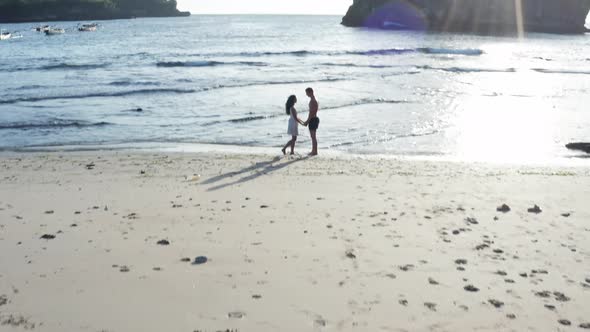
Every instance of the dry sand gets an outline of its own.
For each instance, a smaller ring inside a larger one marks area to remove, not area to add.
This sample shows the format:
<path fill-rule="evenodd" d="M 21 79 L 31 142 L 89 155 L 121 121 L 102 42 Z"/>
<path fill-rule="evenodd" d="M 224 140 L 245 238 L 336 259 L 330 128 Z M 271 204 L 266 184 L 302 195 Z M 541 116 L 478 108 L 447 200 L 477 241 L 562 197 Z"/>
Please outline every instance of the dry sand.
<path fill-rule="evenodd" d="M 0 331 L 203 331 L 570 331 L 590 328 L 590 168 L 504 166 L 354 157 L 285 158 L 263 155 L 118 152 L 50 152 L 0 155 Z M 496 211 L 502 203 L 510 206 L 509 213 Z M 528 212 L 536 203 L 543 212 Z"/>

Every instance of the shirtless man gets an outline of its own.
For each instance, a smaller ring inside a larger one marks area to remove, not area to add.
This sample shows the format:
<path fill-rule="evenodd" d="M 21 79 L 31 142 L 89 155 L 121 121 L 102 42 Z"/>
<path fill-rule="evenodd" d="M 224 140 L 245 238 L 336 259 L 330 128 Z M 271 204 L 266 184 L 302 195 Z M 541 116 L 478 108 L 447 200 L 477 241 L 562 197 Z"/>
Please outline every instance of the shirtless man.
<path fill-rule="evenodd" d="M 312 88 L 308 88 L 304 91 L 306 91 L 306 95 L 310 98 L 308 119 L 304 122 L 304 126 L 309 126 L 309 129 L 312 142 L 312 150 L 310 154 L 312 156 L 318 155 L 316 132 L 319 126 L 320 120 L 317 116 L 318 111 L 319 107 L 318 103 L 314 95 L 314 92 Z"/>

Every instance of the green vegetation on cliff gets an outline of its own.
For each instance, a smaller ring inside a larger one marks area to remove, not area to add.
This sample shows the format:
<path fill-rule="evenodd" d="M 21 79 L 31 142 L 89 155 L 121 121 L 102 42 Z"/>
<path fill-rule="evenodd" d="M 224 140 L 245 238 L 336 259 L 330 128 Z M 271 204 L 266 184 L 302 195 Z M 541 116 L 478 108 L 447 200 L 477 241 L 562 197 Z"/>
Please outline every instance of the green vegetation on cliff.
<path fill-rule="evenodd" d="M 0 0 L 0 22 L 52 21 L 61 20 L 87 20 L 116 19 L 138 17 L 153 17 L 186 16 L 191 14 L 187 12 L 181 12 L 177 10 L 177 4 L 176 0 Z"/>

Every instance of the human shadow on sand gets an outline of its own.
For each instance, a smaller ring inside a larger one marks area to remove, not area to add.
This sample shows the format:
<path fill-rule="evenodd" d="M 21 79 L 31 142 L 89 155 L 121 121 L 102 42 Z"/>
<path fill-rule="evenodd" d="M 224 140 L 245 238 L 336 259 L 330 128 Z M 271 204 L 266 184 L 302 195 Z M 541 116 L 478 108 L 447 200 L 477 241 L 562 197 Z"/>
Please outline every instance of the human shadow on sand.
<path fill-rule="evenodd" d="M 252 174 L 242 177 L 237 180 L 227 183 L 221 184 L 208 188 L 207 191 L 216 191 L 224 188 L 254 180 L 261 176 L 269 174 L 289 166 L 297 162 L 308 159 L 308 156 L 303 157 L 298 157 L 279 164 L 282 159 L 279 157 L 275 157 L 269 161 L 258 162 L 241 170 L 224 173 L 208 179 L 202 182 L 202 185 L 207 185 L 216 183 L 225 179 L 253 172 Z"/>

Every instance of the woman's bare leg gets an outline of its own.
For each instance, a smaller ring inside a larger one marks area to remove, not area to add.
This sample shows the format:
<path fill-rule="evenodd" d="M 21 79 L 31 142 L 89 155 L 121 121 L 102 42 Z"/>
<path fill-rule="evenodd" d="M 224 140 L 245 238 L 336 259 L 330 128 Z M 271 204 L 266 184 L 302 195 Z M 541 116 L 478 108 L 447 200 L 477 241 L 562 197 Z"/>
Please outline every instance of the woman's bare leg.
<path fill-rule="evenodd" d="M 291 143 L 291 155 L 294 155 L 294 151 L 295 145 L 297 138 L 297 136 L 292 136 L 292 140 L 290 141 Z"/>
<path fill-rule="evenodd" d="M 281 151 L 282 151 L 285 156 L 286 154 L 286 149 L 290 146 L 292 146 L 292 140 L 288 141 L 284 147 L 283 147 Z"/>

